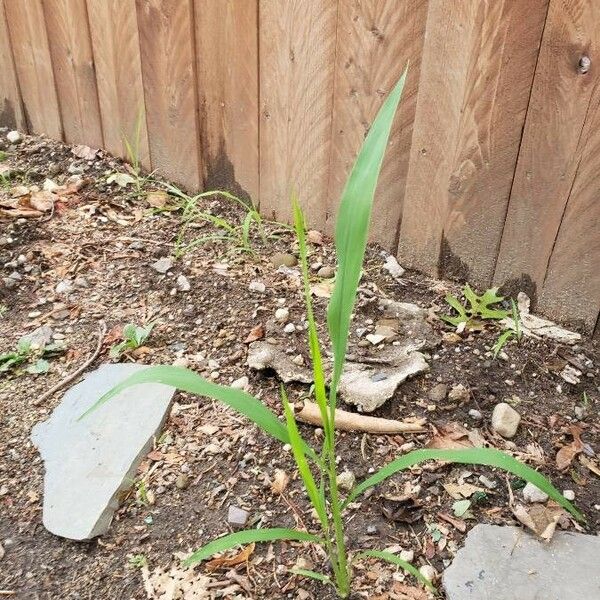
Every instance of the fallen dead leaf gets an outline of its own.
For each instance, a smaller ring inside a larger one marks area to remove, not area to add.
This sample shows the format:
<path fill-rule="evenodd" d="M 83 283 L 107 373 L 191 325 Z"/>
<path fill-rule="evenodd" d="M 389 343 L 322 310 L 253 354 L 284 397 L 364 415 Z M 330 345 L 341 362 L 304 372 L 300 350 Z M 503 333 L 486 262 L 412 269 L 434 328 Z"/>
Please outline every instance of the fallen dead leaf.
<path fill-rule="evenodd" d="M 381 507 L 382 514 L 388 519 L 395 522 L 410 523 L 415 523 L 423 517 L 423 507 L 421 501 L 409 495 L 397 497 L 390 496 L 384 497 Z"/>
<path fill-rule="evenodd" d="M 435 430 L 435 435 L 426 446 L 426 448 L 439 449 L 461 449 L 473 447 L 473 443 L 469 438 L 469 431 L 457 422 L 451 422 Z"/>
<path fill-rule="evenodd" d="M 249 333 L 244 342 L 247 344 L 259 340 L 263 338 L 265 334 L 265 330 L 263 325 L 259 324 L 251 329 Z"/>
<path fill-rule="evenodd" d="M 213 570 L 220 568 L 225 568 L 230 567 L 247 562 L 249 559 L 255 548 L 255 544 L 251 543 L 243 548 L 238 554 L 230 557 L 218 557 L 206 563 L 206 568 Z"/>
<path fill-rule="evenodd" d="M 153 461 L 156 462 L 160 461 L 164 459 L 164 456 L 162 452 L 158 450 L 153 450 L 147 454 L 147 458 L 148 458 Z"/>
<path fill-rule="evenodd" d="M 161 208 L 165 207 L 168 201 L 169 197 L 167 193 L 163 191 L 158 190 L 154 190 L 148 192 L 146 196 L 146 200 L 149 205 L 155 208 Z"/>
<path fill-rule="evenodd" d="M 444 512 L 437 513 L 439 518 L 449 523 L 458 530 L 463 533 L 466 531 L 466 523 L 462 520 L 454 517 Z"/>
<path fill-rule="evenodd" d="M 79 158 L 87 160 L 93 160 L 96 156 L 98 152 L 98 149 L 94 149 L 86 145 L 75 145 L 71 150 L 72 154 Z"/>
<path fill-rule="evenodd" d="M 429 595 L 422 589 L 417 587 L 411 586 L 397 582 L 395 582 L 393 586 L 393 590 L 396 595 L 394 600 L 429 600 Z"/>
<path fill-rule="evenodd" d="M 152 353 L 153 351 L 150 347 L 146 346 L 140 346 L 140 347 L 133 349 L 130 353 L 133 357 L 137 358 L 145 356 Z"/>
<path fill-rule="evenodd" d="M 512 509 L 513 514 L 520 522 L 546 541 L 550 541 L 554 534 L 557 525 L 564 512 L 560 506 L 552 501 L 548 501 L 547 505 L 539 504 L 535 504 L 527 508 L 521 504 L 516 504 Z"/>
<path fill-rule="evenodd" d="M 583 455 L 579 455 L 579 461 L 593 473 L 599 477 L 600 477 L 600 466 L 595 462 Z"/>
<path fill-rule="evenodd" d="M 484 491 L 483 488 L 467 483 L 460 484 L 450 483 L 444 483 L 443 486 L 446 491 L 453 499 L 458 500 L 469 498 L 475 493 Z"/>
<path fill-rule="evenodd" d="M 573 424 L 570 428 L 570 433 L 573 438 L 573 442 L 563 447 L 557 452 L 556 459 L 556 465 L 559 470 L 563 470 L 569 467 L 575 457 L 582 452 L 584 445 L 581 439 L 581 428 Z"/>
<path fill-rule="evenodd" d="M 211 579 L 197 573 L 192 569 L 184 569 L 174 565 L 169 569 L 158 568 L 151 572 L 147 567 L 142 567 L 141 572 L 145 590 L 148 600 L 178 600 L 182 599 L 199 600 L 208 600 L 214 596 L 209 587 Z"/>
<path fill-rule="evenodd" d="M 289 476 L 283 470 L 279 469 L 275 472 L 271 486 L 271 491 L 275 494 L 282 494 L 285 490 L 289 482 Z"/>
<path fill-rule="evenodd" d="M 32 193 L 29 199 L 29 203 L 32 208 L 40 211 L 47 212 L 53 209 L 56 198 L 56 195 L 51 192 L 47 191 L 41 191 Z"/>
<path fill-rule="evenodd" d="M 311 286 L 311 292 L 314 296 L 322 298 L 330 298 L 332 293 L 333 287 L 333 280 L 327 280 L 318 283 Z"/>

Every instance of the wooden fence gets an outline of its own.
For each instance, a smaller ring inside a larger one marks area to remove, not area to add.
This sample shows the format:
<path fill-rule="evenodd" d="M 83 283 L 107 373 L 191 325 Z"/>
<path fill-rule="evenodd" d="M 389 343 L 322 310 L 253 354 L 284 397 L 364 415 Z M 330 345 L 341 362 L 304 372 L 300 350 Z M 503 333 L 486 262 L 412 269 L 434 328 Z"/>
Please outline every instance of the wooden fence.
<path fill-rule="evenodd" d="M 496 282 L 508 291 L 527 290 L 542 312 L 594 331 L 600 308 L 600 90 L 599 86 L 600 0 L 0 0 L 0 123 L 124 155 L 124 138 L 138 141 L 142 164 L 191 189 L 226 187 L 254 198 L 265 215 L 289 219 L 289 189 L 299 189 L 313 225 L 330 231 L 341 186 L 364 135 L 383 98 L 409 60 L 409 77 L 379 185 L 374 221 L 374 239 L 397 254 L 401 264 L 441 277 L 457 277 L 483 288 Z"/>

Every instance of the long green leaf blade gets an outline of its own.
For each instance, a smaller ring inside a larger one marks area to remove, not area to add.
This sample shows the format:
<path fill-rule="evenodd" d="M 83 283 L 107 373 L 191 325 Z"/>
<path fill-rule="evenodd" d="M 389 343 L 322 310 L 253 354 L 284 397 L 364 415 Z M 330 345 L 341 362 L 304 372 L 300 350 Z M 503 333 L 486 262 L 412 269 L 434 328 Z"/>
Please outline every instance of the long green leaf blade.
<path fill-rule="evenodd" d="M 322 543 L 321 539 L 314 535 L 309 533 L 291 529 L 283 528 L 268 528 L 264 529 L 246 530 L 233 533 L 217 539 L 207 544 L 192 554 L 182 562 L 184 566 L 190 566 L 206 559 L 217 553 L 224 551 L 236 546 L 256 542 L 264 542 L 280 540 L 311 541 L 309 542 Z"/>
<path fill-rule="evenodd" d="M 306 577 L 314 579 L 319 581 L 325 584 L 333 585 L 331 579 L 327 576 L 323 574 L 310 570 L 299 568 L 291 568 L 290 573 L 297 575 Z"/>
<path fill-rule="evenodd" d="M 299 433 L 293 410 L 290 405 L 283 386 L 281 388 L 281 396 L 283 404 L 292 451 L 307 494 L 312 504 L 315 509 L 324 530 L 328 530 L 328 523 L 324 498 L 321 494 L 317 486 L 305 456 L 304 449 L 306 444 Z"/>
<path fill-rule="evenodd" d="M 580 521 L 585 521 L 584 517 L 543 475 L 505 453 L 495 449 L 485 448 L 474 448 L 461 450 L 422 449 L 413 451 L 394 460 L 354 488 L 344 503 L 344 507 L 368 489 L 380 483 L 394 474 L 410 467 L 428 460 L 439 460 L 455 463 L 492 466 L 511 473 L 533 484 L 543 491 L 551 498 Z"/>
<path fill-rule="evenodd" d="M 215 399 L 221 401 L 248 418 L 264 431 L 284 443 L 290 443 L 288 432 L 284 424 L 260 401 L 244 391 L 210 382 L 192 371 L 184 368 L 172 366 L 156 366 L 138 371 L 130 376 L 103 396 L 78 419 L 81 419 L 97 409 L 110 399 L 125 389 L 135 385 L 146 383 L 159 383 L 174 387 L 183 391 Z M 305 450 L 312 458 L 316 455 L 312 449 Z"/>
<path fill-rule="evenodd" d="M 436 589 L 431 582 L 426 578 L 411 564 L 397 556 L 389 552 L 373 550 L 365 550 L 355 555 L 355 558 L 370 557 L 381 559 L 394 564 L 400 567 L 407 572 L 412 575 L 429 589 L 436 593 Z"/>
<path fill-rule="evenodd" d="M 386 99 L 373 123 L 369 132 L 365 139 L 343 191 L 337 218 L 335 238 L 338 264 L 336 282 L 328 308 L 328 325 L 334 353 L 334 368 L 331 387 L 335 391 L 342 372 L 348 340 L 350 321 L 355 301 L 362 268 L 375 190 L 396 110 L 402 94 L 407 72 L 407 67 L 398 82 Z"/>

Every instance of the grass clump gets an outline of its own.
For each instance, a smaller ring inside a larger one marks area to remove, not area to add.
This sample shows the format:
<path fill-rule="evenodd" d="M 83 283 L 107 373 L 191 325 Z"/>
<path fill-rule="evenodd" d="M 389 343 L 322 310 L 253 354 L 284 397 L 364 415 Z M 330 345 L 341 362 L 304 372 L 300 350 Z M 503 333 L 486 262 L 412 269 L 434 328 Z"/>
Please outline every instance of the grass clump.
<path fill-rule="evenodd" d="M 314 377 L 313 393 L 321 415 L 324 433 L 321 448 L 314 448 L 303 438 L 296 422 L 295 414 L 282 385 L 281 394 L 285 423 L 257 398 L 243 391 L 213 383 L 186 369 L 168 366 L 151 367 L 135 373 L 112 390 L 86 412 L 94 410 L 127 387 L 148 382 L 163 383 L 187 392 L 219 400 L 251 420 L 264 432 L 285 444 L 290 444 L 304 489 L 317 517 L 320 531 L 312 532 L 286 528 L 252 529 L 233 533 L 212 541 L 189 556 L 183 564 L 193 565 L 234 546 L 262 541 L 297 540 L 321 545 L 326 551 L 328 563 L 323 572 L 298 569 L 292 571 L 333 587 L 340 598 L 346 598 L 351 594 L 352 561 L 366 557 L 387 561 L 407 571 L 432 590 L 432 583 L 424 578 L 414 566 L 387 552 L 368 549 L 351 555 L 346 545 L 345 510 L 363 493 L 397 473 L 431 460 L 497 467 L 533 483 L 578 519 L 583 516 L 538 472 L 497 450 L 476 448 L 459 450 L 423 449 L 413 451 L 397 458 L 354 487 L 345 498 L 341 496 L 337 481 L 335 416 L 338 387 L 345 363 L 351 320 L 362 270 L 374 193 L 396 109 L 400 99 L 406 75 L 406 71 L 385 101 L 364 141 L 343 192 L 339 208 L 335 236 L 338 264 L 337 275 L 327 314 L 327 321 L 334 359 L 332 376 L 327 382 L 313 309 L 308 276 L 306 233 L 303 214 L 295 201 L 293 210 L 304 286 L 309 345 Z M 468 319 L 477 316 L 499 318 L 500 311 L 490 306 L 500 301 L 494 292 L 480 297 L 470 294 L 473 301 L 469 309 L 454 307 Z"/>

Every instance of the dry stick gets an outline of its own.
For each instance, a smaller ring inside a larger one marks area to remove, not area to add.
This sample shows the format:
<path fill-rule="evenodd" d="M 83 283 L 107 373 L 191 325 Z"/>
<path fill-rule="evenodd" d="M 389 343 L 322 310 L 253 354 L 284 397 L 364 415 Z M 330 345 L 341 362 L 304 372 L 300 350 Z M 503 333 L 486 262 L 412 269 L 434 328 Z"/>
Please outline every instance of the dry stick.
<path fill-rule="evenodd" d="M 32 406 L 38 406 L 51 397 L 58 391 L 78 377 L 82 373 L 93 363 L 100 353 L 102 347 L 104 336 L 106 332 L 106 326 L 104 322 L 100 322 L 98 334 L 98 342 L 95 350 L 85 363 L 72 373 L 59 382 L 36 400 L 32 402 Z"/>
<path fill-rule="evenodd" d="M 412 422 L 407 422 L 367 416 L 336 409 L 335 412 L 335 423 L 336 429 L 343 431 L 359 431 L 378 434 L 419 433 L 426 431 L 425 426 L 425 419 L 419 419 Z M 301 407 L 296 407 L 296 415 L 297 419 L 305 423 L 322 426 L 322 422 L 320 410 L 317 404 L 306 400 Z"/>

